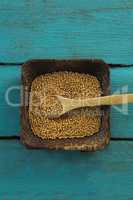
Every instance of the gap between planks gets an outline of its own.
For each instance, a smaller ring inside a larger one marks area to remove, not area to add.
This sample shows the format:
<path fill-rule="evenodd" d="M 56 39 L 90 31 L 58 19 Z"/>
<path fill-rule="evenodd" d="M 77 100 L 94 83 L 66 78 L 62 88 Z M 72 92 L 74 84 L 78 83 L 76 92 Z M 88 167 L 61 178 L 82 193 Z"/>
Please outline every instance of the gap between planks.
<path fill-rule="evenodd" d="M 111 68 L 124 67 L 133 67 L 133 64 L 114 64 L 108 63 L 108 64 Z M 19 66 L 19 67 L 23 65 L 25 63 L 11 63 L 13 62 L 9 63 L 6 63 L 0 62 L 0 66 L 10 66 L 8 65 L 13 66 Z"/>
<path fill-rule="evenodd" d="M 12 136 L 0 136 L 0 140 L 20 140 L 20 136 L 14 136 L 16 135 Z M 133 141 L 133 138 L 127 137 L 129 138 L 122 138 L 118 137 L 116 138 L 112 137 L 111 136 L 110 141 Z"/>

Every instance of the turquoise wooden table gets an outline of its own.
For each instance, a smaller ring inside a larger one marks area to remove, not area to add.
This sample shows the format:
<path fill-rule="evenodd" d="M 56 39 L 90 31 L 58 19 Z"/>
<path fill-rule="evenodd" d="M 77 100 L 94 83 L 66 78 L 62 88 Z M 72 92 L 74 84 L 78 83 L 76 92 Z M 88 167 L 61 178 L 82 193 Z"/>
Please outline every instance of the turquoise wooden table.
<path fill-rule="evenodd" d="M 18 89 L 21 85 L 21 65 L 27 60 L 34 58 L 53 58 L 64 59 L 99 58 L 105 60 L 111 67 L 111 92 L 124 92 L 123 88 L 128 89 L 128 92 L 133 92 L 133 0 L 77 0 L 19 0 L 15 1 L 5 0 L 0 0 L 0 200 L 27 200 L 31 199 L 36 200 L 103 200 L 108 199 L 129 200 L 133 200 L 133 105 L 128 106 L 128 114 L 124 115 L 120 111 L 122 107 L 112 108 L 111 113 L 111 140 L 110 144 L 105 150 L 93 153 L 72 152 L 41 150 L 28 150 L 19 142 L 19 136 L 21 132 L 19 106 L 13 107 L 6 104 L 6 95 L 9 88 L 15 85 L 16 89 L 10 92 L 9 100 L 19 104 L 20 100 L 20 90 Z"/>

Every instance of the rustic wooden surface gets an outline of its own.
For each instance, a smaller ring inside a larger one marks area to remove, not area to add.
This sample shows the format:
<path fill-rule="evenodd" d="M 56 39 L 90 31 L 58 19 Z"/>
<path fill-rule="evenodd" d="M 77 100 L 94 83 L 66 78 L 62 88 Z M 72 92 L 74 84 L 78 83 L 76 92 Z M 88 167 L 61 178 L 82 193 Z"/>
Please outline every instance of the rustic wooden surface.
<path fill-rule="evenodd" d="M 99 199 L 103 200 L 106 199 L 111 200 L 116 198 L 120 200 L 132 200 L 133 190 L 133 186 L 132 182 L 133 178 L 133 143 L 121 141 L 119 142 L 112 142 L 108 148 L 102 151 L 94 153 L 71 152 L 55 151 L 27 150 L 18 143 L 20 142 L 16 140 L 11 142 L 7 141 L 0 141 L 0 158 L 1 162 L 0 167 L 0 195 L 1 199 L 20 200 L 18 199 L 53 200 L 87 200 L 89 199 L 94 200 Z"/>
<path fill-rule="evenodd" d="M 44 150 L 46 151 L 27 150 L 13 136 L 18 136 L 21 130 L 19 120 L 19 108 L 14 108 L 6 105 L 4 98 L 4 94 L 8 87 L 21 85 L 20 76 L 20 64 L 30 59 L 35 58 L 100 58 L 113 65 L 123 64 L 123 68 L 111 68 L 111 87 L 112 93 L 122 88 L 129 88 L 128 92 L 133 92 L 133 8 L 133 0 L 112 0 L 108 1 L 104 0 L 41 0 L 19 0 L 15 1 L 5 0 L 0 0 L 0 100 L 0 199 L 12 200 L 16 200 L 20 199 L 25 200 L 29 199 L 38 200 L 94 200 L 98 199 L 102 200 L 106 199 L 131 200 L 133 197 L 133 134 L 133 106 L 129 105 L 129 115 L 123 115 L 114 107 L 111 112 L 111 126 L 112 140 L 108 148 L 100 152 L 91 153 L 53 151 Z M 13 101 L 20 102 L 19 96 L 20 92 L 17 90 L 10 95 Z"/>
<path fill-rule="evenodd" d="M 133 4 L 132 0 L 109 0 L 111 1 L 103 0 L 68 0 L 70 1 L 62 0 L 19 0 L 15 1 L 5 0 L 0 0 L 0 45 L 1 43 L 0 52 L 0 62 L 23 62 L 28 59 L 35 58 L 86 58 L 90 57 L 95 58 L 101 58 L 110 63 L 133 64 L 132 54 L 133 44 L 133 34 L 132 30 L 133 22 Z"/>

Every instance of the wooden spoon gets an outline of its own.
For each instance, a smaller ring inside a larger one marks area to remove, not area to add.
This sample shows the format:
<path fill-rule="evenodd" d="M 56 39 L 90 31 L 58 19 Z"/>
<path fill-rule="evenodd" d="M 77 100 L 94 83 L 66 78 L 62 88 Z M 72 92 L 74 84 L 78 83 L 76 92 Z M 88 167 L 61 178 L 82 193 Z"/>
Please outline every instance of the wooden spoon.
<path fill-rule="evenodd" d="M 124 104 L 133 103 L 133 94 L 122 94 L 118 95 L 114 95 L 98 97 L 94 98 L 82 99 L 73 99 L 65 98 L 61 96 L 55 96 L 58 100 L 62 107 L 62 110 L 56 115 L 52 115 L 52 111 L 51 113 L 51 117 L 50 115 L 49 118 L 58 118 L 65 114 L 66 113 L 72 110 L 84 107 L 91 107 L 107 105 L 113 105 Z"/>

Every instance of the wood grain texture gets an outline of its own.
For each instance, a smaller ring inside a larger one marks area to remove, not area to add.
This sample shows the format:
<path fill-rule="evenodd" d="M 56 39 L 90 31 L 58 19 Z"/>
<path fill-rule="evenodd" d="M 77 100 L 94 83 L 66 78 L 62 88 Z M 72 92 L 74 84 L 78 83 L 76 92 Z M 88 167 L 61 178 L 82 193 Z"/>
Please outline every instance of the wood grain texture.
<path fill-rule="evenodd" d="M 25 200 L 29 199 L 42 200 L 44 199 L 49 200 L 87 200 L 106 199 L 111 200 L 116 198 L 120 200 L 132 199 L 132 193 L 133 187 L 132 183 L 133 177 L 133 142 L 112 142 L 108 148 L 102 151 L 94 153 L 72 152 L 37 150 L 28 150 L 18 143 L 20 141 L 0 141 L 0 158 L 1 162 L 0 167 L 0 195 L 1 199 L 5 199 L 16 200 L 21 199 Z"/>
<path fill-rule="evenodd" d="M 10 105 L 10 102 L 14 104 L 18 104 L 20 101 L 20 90 L 18 90 L 18 86 L 20 89 L 21 85 L 21 71 L 20 67 L 16 66 L 0 66 L 0 136 L 2 136 L 9 135 L 7 136 L 15 135 L 20 132 L 20 113 L 18 105 L 17 107 L 15 107 Z"/>
<path fill-rule="evenodd" d="M 132 52 L 133 46 L 133 4 L 132 0 L 112 0 L 108 1 L 104 0 L 77 0 L 68 1 L 62 0 L 28 0 L 18 0 L 17 2 L 8 0 L 1 1 L 0 2 L 0 45 L 1 43 L 0 52 L 0 62 L 23 62 L 28 59 L 35 58 L 99 58 L 103 59 L 107 62 L 110 63 L 133 64 Z"/>
<path fill-rule="evenodd" d="M 129 105 L 120 106 L 122 105 L 117 106 L 113 106 L 111 110 L 111 129 L 112 137 L 129 138 L 133 138 L 133 104 L 129 104 Z M 111 69 L 111 92 L 115 94 L 124 93 L 133 93 L 133 67 L 129 67 L 131 68 L 117 68 Z"/>
<path fill-rule="evenodd" d="M 12 107 L 9 105 L 7 105 L 5 98 L 5 94 L 8 88 L 15 86 L 20 87 L 21 85 L 21 67 L 19 66 L 1 66 L 0 69 L 0 136 L 10 136 L 19 135 L 21 130 L 20 125 L 20 118 L 19 107 Z M 133 104 L 128 105 L 128 113 L 123 114 L 123 110 L 121 106 L 116 106 L 112 107 L 111 112 L 111 133 L 112 137 L 117 138 L 133 138 Z M 111 69 L 111 93 L 118 94 L 120 91 L 121 93 L 128 92 L 133 93 L 133 67 L 127 68 L 128 67 L 122 68 L 115 68 Z M 10 100 L 14 103 L 19 103 L 20 101 L 20 90 L 17 89 L 19 88 L 15 88 L 15 90 L 10 92 L 9 96 L 9 100 Z"/>

